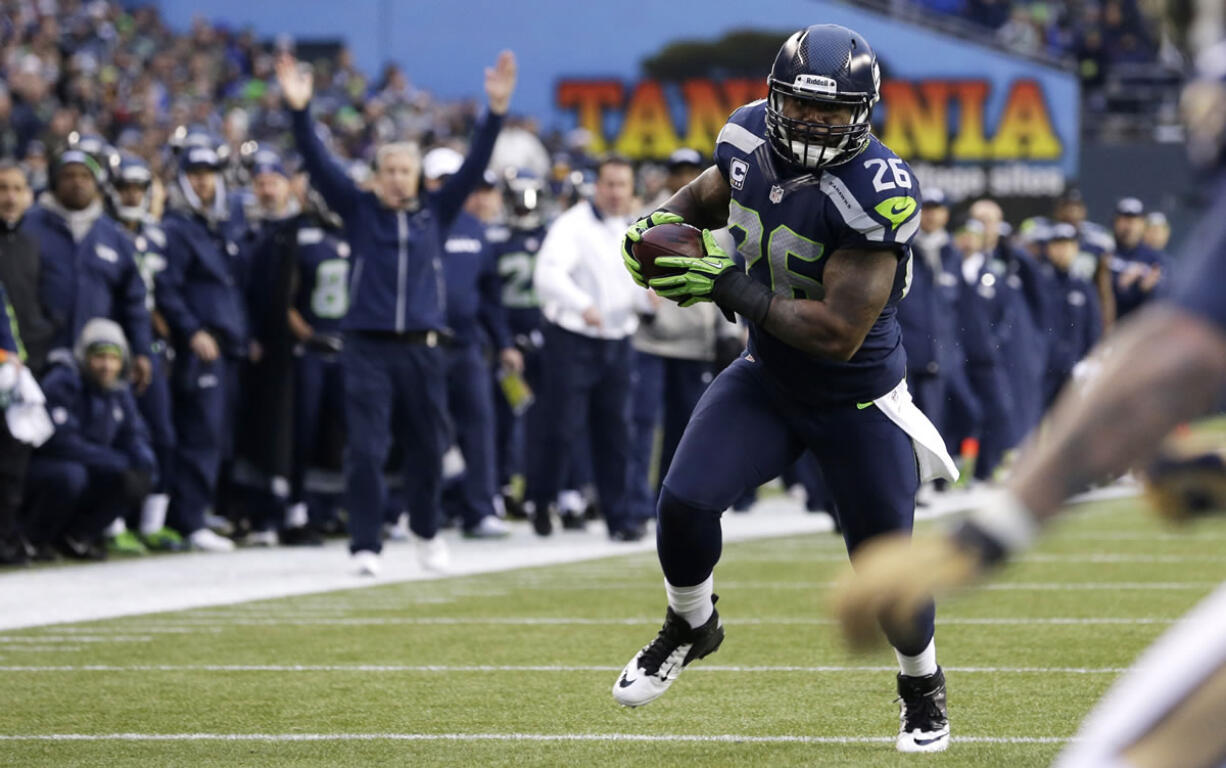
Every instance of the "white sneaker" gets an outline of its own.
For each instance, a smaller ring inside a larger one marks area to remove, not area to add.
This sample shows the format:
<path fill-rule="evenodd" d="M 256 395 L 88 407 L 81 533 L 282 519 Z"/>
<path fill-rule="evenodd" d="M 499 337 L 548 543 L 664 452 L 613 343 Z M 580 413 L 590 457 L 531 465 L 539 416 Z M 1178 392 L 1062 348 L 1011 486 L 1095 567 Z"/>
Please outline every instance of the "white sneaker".
<path fill-rule="evenodd" d="M 481 519 L 477 525 L 470 529 L 464 529 L 463 534 L 464 538 L 487 539 L 505 538 L 510 535 L 511 531 L 509 526 L 506 522 L 494 515 L 487 515 Z"/>
<path fill-rule="evenodd" d="M 229 552 L 235 550 L 235 545 L 233 541 L 216 533 L 207 527 L 192 532 L 189 537 L 189 542 L 192 548 L 207 552 Z"/>
<path fill-rule="evenodd" d="M 308 507 L 305 502 L 298 502 L 289 506 L 286 512 L 285 519 L 285 528 L 289 529 L 306 527 L 309 522 L 309 516 Z"/>
<path fill-rule="evenodd" d="M 276 547 L 279 543 L 279 537 L 276 529 L 268 529 L 266 530 L 249 532 L 245 538 L 245 542 L 248 546 L 259 547 Z"/>
<path fill-rule="evenodd" d="M 204 515 L 204 526 L 209 529 L 226 535 L 234 533 L 234 525 L 226 518 L 209 512 Z"/>
<path fill-rule="evenodd" d="M 379 554 L 368 550 L 361 550 L 353 554 L 353 560 L 357 567 L 357 575 L 373 577 L 377 576 L 381 567 L 381 562 Z"/>
<path fill-rule="evenodd" d="M 395 524 L 385 523 L 383 528 L 385 539 L 389 541 L 408 541 L 411 537 L 411 532 L 408 525 L 408 518 L 407 513 L 401 513 Z"/>
<path fill-rule="evenodd" d="M 448 569 L 450 562 L 449 549 L 440 534 L 430 539 L 414 536 L 418 559 L 423 569 L 428 571 L 443 572 Z"/>
<path fill-rule="evenodd" d="M 909 753 L 946 751 L 950 742 L 950 727 L 946 703 L 946 690 L 944 672 L 939 666 L 937 672 L 925 677 L 909 677 L 901 674 L 897 676 L 900 707 L 900 727 L 895 748 L 900 752 Z"/>
<path fill-rule="evenodd" d="M 667 611 L 664 624 L 656 638 L 636 654 L 625 667 L 611 689 L 615 701 L 623 706 L 636 707 L 648 704 L 663 695 L 687 665 L 718 650 L 724 639 L 725 633 L 718 612 L 714 611 L 706 623 L 698 628 L 693 628 L 670 607 Z M 714 595 L 712 603 L 719 599 Z"/>

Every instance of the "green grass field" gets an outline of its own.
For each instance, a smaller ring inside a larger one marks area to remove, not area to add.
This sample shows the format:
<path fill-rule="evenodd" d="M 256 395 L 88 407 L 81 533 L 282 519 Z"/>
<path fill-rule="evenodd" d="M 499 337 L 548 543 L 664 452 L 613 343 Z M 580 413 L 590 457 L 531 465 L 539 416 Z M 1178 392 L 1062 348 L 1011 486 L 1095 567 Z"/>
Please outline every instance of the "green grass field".
<path fill-rule="evenodd" d="M 584 563 L 4 633 L 0 643 L 0 766 L 517 766 L 902 766 L 1046 766 L 1097 698 L 1144 647 L 1226 576 L 1226 520 L 1175 532 L 1148 518 L 1134 501 L 1088 506 L 984 591 L 947 603 L 938 611 L 938 655 L 947 672 L 954 743 L 945 755 L 898 756 L 890 743 L 898 725 L 890 651 L 855 657 L 843 651 L 823 609 L 828 585 L 844 564 L 841 541 L 828 535 L 765 540 L 728 546 L 716 580 L 728 637 L 720 652 L 689 669 L 664 699 L 637 711 L 619 708 L 608 693 L 619 668 L 657 630 L 664 610 L 661 576 L 653 556 L 637 555 Z M 55 735 L 110 736 L 99 739 L 28 738 Z"/>

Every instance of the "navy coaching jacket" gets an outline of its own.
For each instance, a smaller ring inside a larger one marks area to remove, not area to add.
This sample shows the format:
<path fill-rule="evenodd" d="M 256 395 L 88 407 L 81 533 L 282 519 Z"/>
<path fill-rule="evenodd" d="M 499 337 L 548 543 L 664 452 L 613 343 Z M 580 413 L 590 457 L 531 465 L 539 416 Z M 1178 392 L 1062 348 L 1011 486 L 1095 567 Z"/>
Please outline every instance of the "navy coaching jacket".
<path fill-rule="evenodd" d="M 61 364 L 53 366 L 42 381 L 47 407 L 55 426 L 55 433 L 38 451 L 38 455 L 77 462 L 91 468 L 114 472 L 141 469 L 155 474 L 157 466 L 148 431 L 138 411 L 130 389 L 125 385 L 106 392 L 86 382 L 76 365 Z"/>
<path fill-rule="evenodd" d="M 62 215 L 54 210 L 55 202 L 47 195 L 25 215 L 21 228 L 38 242 L 41 256 L 40 291 L 42 303 L 55 326 L 52 347 L 71 348 L 85 323 L 96 317 L 110 318 L 121 325 L 136 355 L 149 355 L 152 340 L 151 319 L 146 304 L 146 290 L 136 264 L 131 240 L 118 225 L 99 210 L 97 217 L 80 241 L 76 243 Z"/>
<path fill-rule="evenodd" d="M 234 206 L 230 206 L 230 219 L 211 223 L 201 214 L 180 208 L 171 209 L 161 223 L 166 236 L 166 268 L 155 276 L 157 304 L 180 345 L 185 344 L 195 332 L 204 329 L 214 336 L 223 352 L 230 355 L 244 355 L 248 332 L 244 289 L 246 269 L 238 240 L 242 225 Z"/>
<path fill-rule="evenodd" d="M 345 237 L 353 252 L 349 310 L 342 324 L 342 330 L 399 332 L 447 329 L 445 283 L 442 264 L 444 236 L 488 164 L 503 118 L 488 112 L 478 121 L 465 162 L 437 193 L 422 193 L 417 208 L 400 211 L 385 206 L 373 192 L 360 190 L 341 167 L 334 162 L 314 131 L 308 108 L 291 111 L 293 133 L 312 185 L 321 193 L 331 209 L 343 218 Z"/>

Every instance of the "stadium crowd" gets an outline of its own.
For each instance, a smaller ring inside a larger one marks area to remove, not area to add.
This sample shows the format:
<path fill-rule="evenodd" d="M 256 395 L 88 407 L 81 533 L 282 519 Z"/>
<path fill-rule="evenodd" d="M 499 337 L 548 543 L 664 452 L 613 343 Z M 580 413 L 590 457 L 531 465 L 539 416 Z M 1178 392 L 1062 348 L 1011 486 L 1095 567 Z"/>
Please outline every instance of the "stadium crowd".
<path fill-rule="evenodd" d="M 1083 67 L 1093 66 L 1096 72 L 1114 64 L 1152 62 L 1158 58 L 1160 42 L 1149 32 L 1159 26 L 1153 21 L 1161 15 L 1161 6 L 1141 0 L 1080 0 L 1075 2 L 1055 3 L 1042 0 L 918 0 L 922 5 L 940 13 L 958 16 L 994 34 L 1003 45 L 1021 53 L 1049 55 L 1056 58 L 1076 57 Z"/>
<path fill-rule="evenodd" d="M 508 518 L 528 518 L 541 536 L 603 516 L 614 540 L 638 540 L 654 514 L 656 488 L 691 410 L 713 375 L 743 351 L 743 333 L 708 306 L 683 310 L 634 287 L 620 262 L 621 232 L 709 164 L 694 150 L 679 150 L 662 166 L 565 154 L 556 139 L 538 140 L 532 122 L 504 117 L 514 63 L 502 58 L 487 79 L 488 105 L 436 102 L 391 64 L 374 80 L 358 71 L 345 51 L 314 64 L 313 83 L 279 47 L 199 21 L 185 36 L 170 32 L 152 9 L 122 10 L 115 2 L 0 2 L 0 273 L 8 311 L 0 321 L 0 404 L 6 408 L 6 429 L 0 429 L 0 564 L 159 550 L 229 551 L 237 540 L 251 545 L 313 544 L 348 527 L 365 572 L 375 572 L 381 537 L 415 538 L 427 566 L 446 567 L 429 506 L 470 537 L 505 537 Z M 990 481 L 1060 388 L 1087 367 L 1087 352 L 1113 323 L 1161 290 L 1169 274 L 1166 221 L 1135 198 L 1120 199 L 1110 229 L 1091 224 L 1075 189 L 1057 201 L 1051 216 L 1008 225 L 997 202 L 979 200 L 955 223 L 941 191 L 926 188 L 909 295 L 900 308 L 912 395 L 978 481 Z M 814 461 L 801 459 L 786 480 L 803 488 L 809 508 L 836 515 Z M 368 250 L 387 247 L 393 255 L 387 279 L 361 275 Z"/>

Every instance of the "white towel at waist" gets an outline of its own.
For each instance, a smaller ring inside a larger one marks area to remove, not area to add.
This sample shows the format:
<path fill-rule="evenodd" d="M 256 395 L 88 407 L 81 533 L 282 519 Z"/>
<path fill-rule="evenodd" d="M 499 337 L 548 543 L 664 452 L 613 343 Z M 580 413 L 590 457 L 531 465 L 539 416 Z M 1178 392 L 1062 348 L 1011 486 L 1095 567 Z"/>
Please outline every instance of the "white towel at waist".
<path fill-rule="evenodd" d="M 885 415 L 908 434 L 912 441 L 918 464 L 921 483 L 940 478 L 953 482 L 957 481 L 959 473 L 954 461 L 947 451 L 944 441 L 937 429 L 914 403 L 904 379 L 895 389 L 873 402 Z"/>

